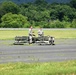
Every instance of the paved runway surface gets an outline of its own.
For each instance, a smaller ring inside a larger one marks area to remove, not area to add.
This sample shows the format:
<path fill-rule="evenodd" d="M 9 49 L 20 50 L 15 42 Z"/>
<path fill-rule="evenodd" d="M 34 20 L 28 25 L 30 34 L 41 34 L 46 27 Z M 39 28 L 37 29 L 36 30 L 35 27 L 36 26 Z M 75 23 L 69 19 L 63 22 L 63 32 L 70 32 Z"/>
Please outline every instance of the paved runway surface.
<path fill-rule="evenodd" d="M 41 62 L 56 61 L 61 61 L 72 60 L 76 60 L 76 39 L 57 39 L 55 43 L 57 44 L 53 46 L 51 45 L 40 45 L 42 46 L 34 45 L 13 45 L 11 44 L 15 41 L 6 41 L 8 40 L 4 41 L 0 41 L 0 63 L 13 62 Z"/>

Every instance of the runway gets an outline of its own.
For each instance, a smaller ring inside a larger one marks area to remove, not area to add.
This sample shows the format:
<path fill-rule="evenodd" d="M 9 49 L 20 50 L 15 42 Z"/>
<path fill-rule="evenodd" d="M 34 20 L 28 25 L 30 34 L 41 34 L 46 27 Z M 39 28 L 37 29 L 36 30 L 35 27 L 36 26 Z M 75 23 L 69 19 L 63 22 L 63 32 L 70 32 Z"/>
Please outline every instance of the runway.
<path fill-rule="evenodd" d="M 76 39 L 57 39 L 55 43 L 57 44 L 55 45 L 25 45 L 27 44 L 23 45 L 12 45 L 13 41 L 14 40 L 10 41 L 1 41 L 0 44 L 0 63 L 4 63 L 15 62 L 44 62 L 59 61 L 63 61 L 72 60 L 76 60 Z"/>

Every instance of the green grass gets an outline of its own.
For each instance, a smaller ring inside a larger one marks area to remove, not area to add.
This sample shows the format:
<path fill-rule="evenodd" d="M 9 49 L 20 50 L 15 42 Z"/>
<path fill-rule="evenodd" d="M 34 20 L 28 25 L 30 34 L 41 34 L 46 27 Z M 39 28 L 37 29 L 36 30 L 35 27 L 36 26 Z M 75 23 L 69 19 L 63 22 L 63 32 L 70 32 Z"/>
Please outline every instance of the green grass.
<path fill-rule="evenodd" d="M 44 35 L 47 36 L 47 35 L 54 36 L 56 38 L 76 38 L 76 30 L 44 30 Z M 28 30 L 0 30 L 0 40 L 5 39 L 14 39 L 15 36 L 28 36 Z M 37 30 L 34 31 L 36 35 L 37 37 Z"/>
<path fill-rule="evenodd" d="M 50 33 L 50 35 L 55 37 L 56 38 L 76 38 L 76 30 L 49 30 L 51 31 L 48 30 L 43 32 L 46 34 L 44 35 L 49 35 Z"/>
<path fill-rule="evenodd" d="M 22 62 L 16 63 L 12 63 L 4 64 L 0 64 L 0 75 L 76 75 L 76 61 L 67 61 L 63 62 L 54 62 L 40 63 L 20 63 Z M 45 30 L 44 33 L 46 35 L 54 36 L 56 38 L 76 38 L 76 30 Z M 28 36 L 28 30 L 0 30 L 0 40 L 4 39 L 8 40 L 6 39 L 14 39 L 15 36 Z M 37 37 L 37 30 L 35 30 L 35 33 Z"/>
<path fill-rule="evenodd" d="M 24 36 L 28 34 L 28 31 L 27 30 L 23 31 L 25 30 L 0 30 L 0 39 L 14 39 L 15 36 Z"/>
<path fill-rule="evenodd" d="M 20 63 L 22 62 L 16 63 L 2 64 L 0 64 L 0 75 L 76 75 L 76 61 L 66 61 L 64 62 L 54 62 L 40 63 Z"/>

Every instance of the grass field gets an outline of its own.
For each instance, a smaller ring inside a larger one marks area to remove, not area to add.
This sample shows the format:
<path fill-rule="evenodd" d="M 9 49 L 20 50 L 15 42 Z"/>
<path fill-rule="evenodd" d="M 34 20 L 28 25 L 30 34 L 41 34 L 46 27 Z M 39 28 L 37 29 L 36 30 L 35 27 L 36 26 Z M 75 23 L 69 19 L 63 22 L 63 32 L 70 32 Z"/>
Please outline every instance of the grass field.
<path fill-rule="evenodd" d="M 54 36 L 56 38 L 76 38 L 76 30 L 44 30 L 44 35 L 47 36 L 47 35 Z M 0 30 L 0 40 L 5 39 L 14 39 L 15 36 L 28 36 L 28 30 Z M 34 31 L 36 36 L 37 36 L 37 30 Z"/>
<path fill-rule="evenodd" d="M 21 62 L 17 63 L 13 63 L 5 64 L 0 64 L 0 75 L 76 75 L 76 61 L 67 61 L 63 62 L 54 62 L 40 63 L 19 63 Z"/>
<path fill-rule="evenodd" d="M 76 61 L 67 61 L 63 62 L 54 62 L 40 63 L 20 63 L 22 62 L 16 63 L 12 63 L 4 64 L 0 64 L 0 75 L 76 75 Z M 46 35 L 54 36 L 56 38 L 76 38 L 76 30 L 44 30 L 44 35 L 45 35 L 48 36 Z M 28 30 L 0 30 L 0 40 L 3 40 L 14 39 L 15 36 L 28 36 Z M 34 31 L 36 35 L 37 37 L 37 30 Z"/>

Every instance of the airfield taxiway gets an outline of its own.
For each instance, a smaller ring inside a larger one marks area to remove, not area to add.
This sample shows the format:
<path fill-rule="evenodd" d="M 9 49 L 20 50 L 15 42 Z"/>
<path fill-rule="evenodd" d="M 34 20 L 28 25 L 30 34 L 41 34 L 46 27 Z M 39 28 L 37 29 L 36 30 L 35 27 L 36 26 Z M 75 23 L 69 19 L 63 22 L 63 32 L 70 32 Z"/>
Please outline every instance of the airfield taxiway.
<path fill-rule="evenodd" d="M 0 40 L 0 63 L 4 63 L 15 62 L 42 62 L 57 61 L 63 61 L 72 60 L 76 60 L 76 39 L 56 39 L 55 44 L 56 45 L 25 45 L 27 44 L 23 45 L 15 45 L 11 44 L 15 41 L 13 40 L 9 41 L 11 40 Z"/>

